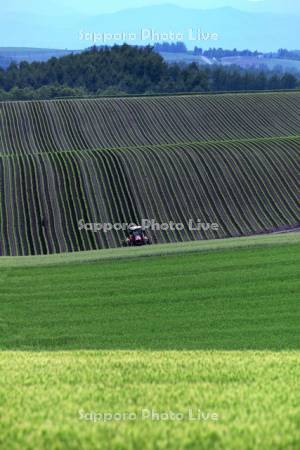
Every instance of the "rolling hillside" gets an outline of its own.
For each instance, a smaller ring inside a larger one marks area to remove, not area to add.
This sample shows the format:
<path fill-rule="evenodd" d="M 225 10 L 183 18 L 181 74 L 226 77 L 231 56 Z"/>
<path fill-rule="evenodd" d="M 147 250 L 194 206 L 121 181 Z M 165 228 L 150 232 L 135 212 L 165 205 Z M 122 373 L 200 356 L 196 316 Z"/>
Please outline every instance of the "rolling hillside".
<path fill-rule="evenodd" d="M 219 238 L 257 234 L 295 226 L 299 223 L 297 188 L 300 148 L 300 93 L 285 93 L 218 95 L 195 95 L 163 97 L 32 102 L 0 103 L 1 130 L 0 153 L 0 255 L 30 255 L 119 247 L 125 236 L 124 231 L 96 232 L 80 229 L 79 223 L 140 223 L 142 219 L 153 219 L 160 223 L 173 221 L 184 225 L 183 230 L 149 231 L 153 242 L 160 243 Z M 189 230 L 188 220 L 219 224 L 217 230 Z"/>
<path fill-rule="evenodd" d="M 129 147 L 143 145 L 157 145 L 213 141 L 233 139 L 244 139 L 283 136 L 300 135 L 300 92 L 276 93 L 205 95 L 190 95 L 116 98 L 19 102 L 0 102 L 0 123 L 1 127 L 0 144 L 0 154 L 29 154 L 53 151 Z"/>

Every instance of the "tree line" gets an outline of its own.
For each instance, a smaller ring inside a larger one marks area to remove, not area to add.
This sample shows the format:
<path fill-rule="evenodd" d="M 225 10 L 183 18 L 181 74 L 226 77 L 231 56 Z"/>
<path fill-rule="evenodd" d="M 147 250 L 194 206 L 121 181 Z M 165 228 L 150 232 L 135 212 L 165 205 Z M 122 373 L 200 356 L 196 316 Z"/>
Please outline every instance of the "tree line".
<path fill-rule="evenodd" d="M 252 51 L 248 49 L 241 50 L 235 49 L 212 48 L 204 49 L 195 45 L 194 50 L 189 50 L 186 46 L 184 42 L 180 42 L 172 43 L 165 42 L 154 44 L 154 51 L 161 53 L 187 53 L 192 54 L 198 56 L 204 56 L 210 58 L 220 59 L 224 57 L 256 57 L 261 56 L 269 58 L 287 59 L 300 60 L 300 50 L 295 50 L 291 51 L 283 48 L 279 49 L 275 52 L 270 52 L 266 53 L 260 52 L 256 50 Z"/>
<path fill-rule="evenodd" d="M 266 90 L 294 89 L 300 87 L 299 79 L 291 74 L 284 74 L 261 69 L 243 69 L 236 66 L 224 66 L 217 64 L 206 66 L 193 63 L 188 65 L 182 64 L 174 64 L 168 65 L 158 53 L 151 47 L 136 47 L 125 45 L 101 48 L 94 47 L 78 54 L 73 54 L 58 58 L 52 58 L 46 62 L 40 62 L 12 64 L 6 69 L 0 69 L 0 99 L 44 99 L 60 97 L 99 95 L 149 94 L 164 93 L 192 92 Z"/>

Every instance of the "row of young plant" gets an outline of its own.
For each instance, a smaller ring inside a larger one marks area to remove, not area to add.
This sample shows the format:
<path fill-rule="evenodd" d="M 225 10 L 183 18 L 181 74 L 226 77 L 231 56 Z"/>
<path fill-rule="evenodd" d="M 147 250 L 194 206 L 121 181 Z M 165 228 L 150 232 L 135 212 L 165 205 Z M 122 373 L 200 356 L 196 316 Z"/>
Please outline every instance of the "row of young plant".
<path fill-rule="evenodd" d="M 0 154 L 29 154 L 53 151 L 123 147 L 145 145 L 154 145 L 215 140 L 247 139 L 261 137 L 298 135 L 300 130 L 299 122 L 300 112 L 300 93 L 296 92 L 279 93 L 208 95 L 138 98 L 67 100 L 37 102 L 0 102 Z"/>
<path fill-rule="evenodd" d="M 172 242 L 246 235 L 269 231 L 278 227 L 296 224 L 299 220 L 297 196 L 300 148 L 300 140 L 281 139 L 273 142 L 217 143 L 179 145 L 172 147 L 166 146 L 76 151 L 18 155 L 0 157 L 0 255 L 15 255 L 42 254 L 116 247 L 121 245 L 125 237 L 125 231 L 95 232 L 80 228 L 79 221 L 86 223 L 139 223 L 143 219 L 153 219 L 159 223 L 172 222 L 184 224 L 183 229 L 147 231 L 153 242 Z M 215 223 L 219 225 L 219 229 L 203 231 L 189 228 L 189 218 L 204 223 Z"/>

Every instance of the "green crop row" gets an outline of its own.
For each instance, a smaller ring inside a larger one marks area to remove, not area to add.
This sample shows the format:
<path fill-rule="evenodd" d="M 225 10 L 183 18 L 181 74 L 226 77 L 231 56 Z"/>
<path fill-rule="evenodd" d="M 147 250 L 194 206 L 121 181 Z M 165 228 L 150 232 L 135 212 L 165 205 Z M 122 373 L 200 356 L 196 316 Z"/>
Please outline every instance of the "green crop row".
<path fill-rule="evenodd" d="M 185 226 L 180 231 L 176 229 L 147 231 L 154 243 L 162 243 L 241 236 L 267 232 L 283 227 L 291 227 L 299 224 L 298 189 L 298 172 L 300 148 L 300 141 L 287 138 L 274 141 L 216 143 L 204 146 L 196 144 L 174 146 L 166 151 L 163 146 L 76 152 L 47 152 L 43 154 L 26 154 L 0 159 L 0 255 L 16 255 L 45 254 L 119 247 L 125 237 L 125 231 L 94 232 L 87 225 L 83 230 L 79 225 L 79 220 L 85 224 L 114 223 L 141 223 L 141 219 L 154 219 L 157 223 L 180 222 Z M 218 224 L 218 230 L 189 228 L 189 220 Z"/>
<path fill-rule="evenodd" d="M 115 148 L 148 145 L 175 144 L 186 142 L 238 139 L 248 139 L 260 137 L 288 136 L 299 134 L 300 100 L 300 92 L 285 93 L 239 94 L 222 96 L 212 95 L 136 98 L 71 100 L 19 102 L 8 102 L 0 103 L 0 155 L 34 153 L 75 149 Z"/>

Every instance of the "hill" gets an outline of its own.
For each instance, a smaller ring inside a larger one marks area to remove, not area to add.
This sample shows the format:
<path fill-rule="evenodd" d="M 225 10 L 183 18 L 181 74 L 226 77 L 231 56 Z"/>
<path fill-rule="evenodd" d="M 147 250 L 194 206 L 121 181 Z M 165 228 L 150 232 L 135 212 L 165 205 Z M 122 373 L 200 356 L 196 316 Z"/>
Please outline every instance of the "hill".
<path fill-rule="evenodd" d="M 299 221 L 297 190 L 297 172 L 300 147 L 299 128 L 300 94 L 294 93 L 203 95 L 37 102 L 0 103 L 1 122 L 3 129 L 0 146 L 1 220 L 0 255 L 42 254 L 115 247 L 120 246 L 125 237 L 125 231 L 113 229 L 106 233 L 98 230 L 99 224 L 140 223 L 145 218 L 156 222 L 181 224 L 183 229 L 148 230 L 153 241 L 158 243 L 239 236 L 268 232 L 297 225 Z M 200 229 L 194 228 L 198 219 L 201 225 Z"/>
<path fill-rule="evenodd" d="M 24 61 L 29 62 L 27 63 L 46 61 L 53 57 L 61 57 L 73 53 L 77 53 L 77 51 L 49 49 L 35 48 L 29 48 L 15 47 L 17 48 L 9 47 L 0 47 L 0 68 L 8 68 L 10 64 L 14 63 L 19 64 Z"/>
<path fill-rule="evenodd" d="M 237 65 L 244 68 L 253 67 L 259 68 L 266 67 L 270 70 L 275 70 L 278 68 L 283 71 L 295 73 L 300 72 L 300 60 L 292 59 L 269 58 L 267 57 L 262 58 L 250 57 L 246 57 L 240 56 L 242 57 L 223 57 L 221 60 L 222 64 L 227 65 Z"/>
<path fill-rule="evenodd" d="M 152 47 L 137 47 L 126 45 L 110 47 L 93 47 L 78 54 L 72 54 L 42 62 L 12 64 L 6 70 L 0 69 L 0 100 L 36 100 L 72 96 L 77 97 L 134 94 L 223 91 L 275 90 L 294 89 L 299 87 L 299 80 L 291 74 L 275 73 L 251 69 L 245 70 L 217 65 L 202 67 L 195 63 L 187 65 L 168 65 L 158 53 L 154 52 Z"/>

